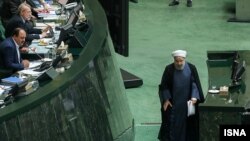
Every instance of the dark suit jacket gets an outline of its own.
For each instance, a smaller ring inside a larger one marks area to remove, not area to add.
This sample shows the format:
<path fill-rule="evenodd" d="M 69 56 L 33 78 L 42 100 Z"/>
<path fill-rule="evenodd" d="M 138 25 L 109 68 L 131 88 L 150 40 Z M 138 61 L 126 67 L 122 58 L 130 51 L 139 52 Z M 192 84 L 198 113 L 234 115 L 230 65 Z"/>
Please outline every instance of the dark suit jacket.
<path fill-rule="evenodd" d="M 11 69 L 13 73 L 15 71 L 24 69 L 24 65 L 23 67 L 22 63 L 19 63 L 16 47 L 16 46 L 12 37 L 8 37 L 10 38 L 6 38 L 0 45 L 0 65 L 1 69 Z M 22 62 L 21 56 L 20 58 L 20 62 Z"/>
<path fill-rule="evenodd" d="M 12 36 L 12 34 L 15 28 L 23 28 L 26 32 L 27 34 L 26 41 L 30 42 L 34 39 L 40 39 L 39 33 L 40 34 L 42 33 L 41 29 L 35 29 L 30 22 L 28 22 L 24 23 L 23 19 L 18 15 L 16 15 L 12 17 L 8 23 L 5 30 L 5 34 L 6 38 Z"/>
<path fill-rule="evenodd" d="M 10 19 L 13 15 L 17 14 L 17 10 L 19 5 L 21 4 L 23 0 L 3 0 L 3 4 L 1 10 L 0 9 L 1 13 L 1 17 L 4 19 Z"/>
<path fill-rule="evenodd" d="M 0 16 L 2 17 L 2 21 L 4 25 L 5 28 L 8 22 L 13 16 L 17 14 L 19 5 L 24 2 L 25 0 L 3 0 L 1 9 L 0 10 Z M 34 0 L 27 0 L 25 1 L 33 8 L 31 9 L 32 11 L 32 15 L 36 16 L 37 18 L 37 13 L 33 10 L 36 6 L 33 1 Z"/>

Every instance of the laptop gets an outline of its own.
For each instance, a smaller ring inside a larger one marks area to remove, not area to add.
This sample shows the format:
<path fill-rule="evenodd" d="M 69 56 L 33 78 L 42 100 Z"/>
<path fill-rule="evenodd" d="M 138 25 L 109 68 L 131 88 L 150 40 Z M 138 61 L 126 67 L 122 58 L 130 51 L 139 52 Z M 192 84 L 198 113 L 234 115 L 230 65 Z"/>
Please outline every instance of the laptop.
<path fill-rule="evenodd" d="M 49 28 L 49 33 L 48 33 L 46 38 L 53 38 L 55 33 L 54 34 L 53 28 Z"/>
<path fill-rule="evenodd" d="M 54 61 L 45 61 L 40 65 L 41 66 L 33 71 L 36 71 L 41 72 L 50 68 L 51 67 L 55 68 L 58 64 L 63 58 L 63 54 L 60 54 L 62 55 L 58 55 L 55 59 L 52 60 Z"/>

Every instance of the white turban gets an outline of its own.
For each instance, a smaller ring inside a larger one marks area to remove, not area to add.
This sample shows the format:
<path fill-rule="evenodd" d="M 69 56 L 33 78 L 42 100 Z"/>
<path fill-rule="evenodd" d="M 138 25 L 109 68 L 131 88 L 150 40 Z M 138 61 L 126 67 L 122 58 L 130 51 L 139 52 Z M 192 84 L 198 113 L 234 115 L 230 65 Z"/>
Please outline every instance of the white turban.
<path fill-rule="evenodd" d="M 186 58 L 187 52 L 184 50 L 176 50 L 172 52 L 172 56 L 174 57 L 179 56 L 177 57 L 182 57 Z"/>

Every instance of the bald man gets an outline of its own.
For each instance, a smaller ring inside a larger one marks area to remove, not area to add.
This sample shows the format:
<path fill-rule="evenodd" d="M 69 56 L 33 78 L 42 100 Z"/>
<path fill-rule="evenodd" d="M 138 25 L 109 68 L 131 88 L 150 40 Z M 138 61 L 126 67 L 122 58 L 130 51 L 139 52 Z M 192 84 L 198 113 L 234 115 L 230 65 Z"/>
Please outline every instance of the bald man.
<path fill-rule="evenodd" d="M 26 35 L 25 29 L 17 28 L 13 31 L 13 33 L 12 37 L 6 38 L 0 45 L 0 58 L 1 56 L 0 67 L 2 69 L 11 70 L 11 72 L 15 72 L 19 70 L 22 70 L 29 67 L 29 61 L 27 60 L 22 60 L 21 57 L 19 49 L 19 47 L 23 45 L 25 41 Z"/>
<path fill-rule="evenodd" d="M 175 50 L 172 54 L 174 62 L 166 66 L 165 70 L 163 74 L 159 90 L 159 94 L 161 101 L 162 124 L 160 130 L 158 138 L 162 141 L 199 141 L 199 129 L 198 122 L 199 124 L 198 115 L 198 103 L 204 102 L 204 98 L 198 74 L 196 67 L 192 64 L 186 61 L 187 52 L 184 50 Z M 195 108 L 195 114 L 188 116 L 188 106 L 187 108 L 188 103 L 193 105 Z"/>
<path fill-rule="evenodd" d="M 47 36 L 47 31 L 48 31 L 50 27 L 48 26 L 44 29 L 38 29 L 34 28 L 30 22 L 31 16 L 31 9 L 29 5 L 25 3 L 23 3 L 19 6 L 18 11 L 18 15 L 13 16 L 8 23 L 5 30 L 5 35 L 6 37 L 10 37 L 12 34 L 14 30 L 14 29 L 18 28 L 22 28 L 26 31 L 27 35 L 26 37 L 26 41 L 30 43 L 33 39 L 39 39 L 43 38 Z"/>

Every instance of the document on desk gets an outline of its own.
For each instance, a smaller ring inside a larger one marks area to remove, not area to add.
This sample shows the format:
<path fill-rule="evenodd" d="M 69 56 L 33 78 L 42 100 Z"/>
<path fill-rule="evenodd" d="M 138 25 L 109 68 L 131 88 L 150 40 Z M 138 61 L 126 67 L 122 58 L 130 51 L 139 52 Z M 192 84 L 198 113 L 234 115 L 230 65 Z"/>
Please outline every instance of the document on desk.
<path fill-rule="evenodd" d="M 24 82 L 25 80 L 19 77 L 13 76 L 12 76 L 5 78 L 1 79 L 2 82 L 10 84 L 20 84 Z"/>
<path fill-rule="evenodd" d="M 40 75 L 44 72 L 39 72 L 31 70 L 32 69 L 28 69 L 26 70 L 22 70 L 18 72 L 21 73 L 28 75 L 35 76 L 35 77 Z"/>
<path fill-rule="evenodd" d="M 60 16 L 56 15 L 52 15 L 44 17 L 43 16 L 43 20 L 58 20 Z"/>
<path fill-rule="evenodd" d="M 38 17 L 44 17 L 56 15 L 56 14 L 55 10 L 50 10 L 48 14 L 47 12 L 38 13 Z"/>
<path fill-rule="evenodd" d="M 0 89 L 5 90 L 12 88 L 10 87 L 12 86 L 4 85 L 0 85 Z"/>
<path fill-rule="evenodd" d="M 0 88 L 0 95 L 2 95 L 5 90 L 4 90 Z"/>
<path fill-rule="evenodd" d="M 44 62 L 40 61 L 31 61 L 29 65 L 29 69 L 31 69 L 35 68 L 39 66 Z"/>
<path fill-rule="evenodd" d="M 12 87 L 4 85 L 0 85 L 0 96 L 7 90 L 11 90 L 9 89 Z M 0 99 L 1 99 L 2 98 L 0 98 Z"/>
<path fill-rule="evenodd" d="M 36 27 L 47 27 L 48 25 L 52 27 L 55 27 L 56 26 L 55 22 L 41 23 L 37 22 L 36 25 Z"/>
<path fill-rule="evenodd" d="M 48 53 L 50 49 L 49 48 L 45 48 L 45 46 L 41 46 L 37 44 L 39 43 L 33 43 L 28 47 L 31 48 L 35 48 L 35 51 L 29 51 L 29 54 L 47 54 Z"/>

